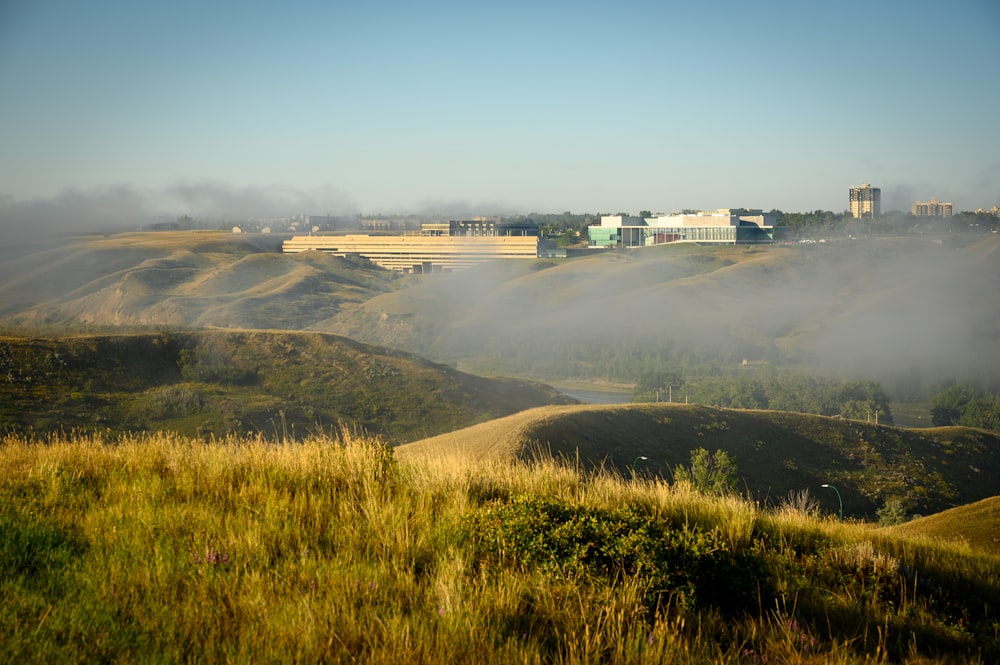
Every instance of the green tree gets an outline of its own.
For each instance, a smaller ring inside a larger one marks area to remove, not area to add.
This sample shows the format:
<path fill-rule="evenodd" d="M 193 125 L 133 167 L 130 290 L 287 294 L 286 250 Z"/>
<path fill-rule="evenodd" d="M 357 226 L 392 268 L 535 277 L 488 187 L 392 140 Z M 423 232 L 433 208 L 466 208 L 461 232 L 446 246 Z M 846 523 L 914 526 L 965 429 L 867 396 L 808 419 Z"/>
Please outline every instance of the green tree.
<path fill-rule="evenodd" d="M 954 385 L 932 397 L 931 402 L 931 417 L 933 426 L 946 426 L 957 425 L 962 418 L 963 413 L 966 407 L 975 397 L 973 391 L 962 386 Z"/>
<path fill-rule="evenodd" d="M 707 494 L 718 495 L 736 494 L 738 485 L 738 472 L 735 460 L 726 452 L 718 448 L 714 454 L 709 453 L 705 448 L 698 448 L 691 451 L 691 458 L 690 467 L 678 466 L 674 472 L 675 481 L 689 482 L 698 490 Z"/>
<path fill-rule="evenodd" d="M 975 397 L 966 404 L 963 410 L 958 424 L 971 427 L 1000 431 L 1000 396 L 990 395 Z"/>
<path fill-rule="evenodd" d="M 908 517 L 902 499 L 895 497 L 891 497 L 886 499 L 882 507 L 875 511 L 881 525 L 889 526 L 903 523 L 907 521 Z"/>
<path fill-rule="evenodd" d="M 894 424 L 889 399 L 878 382 L 868 381 L 856 381 L 843 384 L 839 391 L 838 400 L 840 404 L 840 415 L 849 419 L 877 421 L 884 424 Z"/>
<path fill-rule="evenodd" d="M 668 370 L 657 371 L 647 370 L 640 373 L 633 397 L 633 401 L 640 402 L 666 402 L 671 400 L 674 393 L 680 394 L 680 390 L 683 380 L 679 372 Z"/>

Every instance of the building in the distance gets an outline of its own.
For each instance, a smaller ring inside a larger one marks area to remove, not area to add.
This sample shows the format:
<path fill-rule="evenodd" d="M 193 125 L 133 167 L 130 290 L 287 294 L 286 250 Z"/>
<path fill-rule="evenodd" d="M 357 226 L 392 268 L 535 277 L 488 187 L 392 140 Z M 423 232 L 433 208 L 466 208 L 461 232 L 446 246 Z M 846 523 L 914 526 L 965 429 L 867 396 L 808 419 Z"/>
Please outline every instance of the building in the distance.
<path fill-rule="evenodd" d="M 859 186 L 850 188 L 850 211 L 852 216 L 857 219 L 869 219 L 881 216 L 881 192 L 880 188 L 873 188 L 868 183 L 863 183 Z"/>
<path fill-rule="evenodd" d="M 589 247 L 596 248 L 613 246 L 634 247 L 650 246 L 678 242 L 724 244 L 773 243 L 777 215 L 759 210 L 741 209 L 720 209 L 713 212 L 705 212 L 651 216 L 646 218 L 619 215 L 603 216 L 600 224 L 588 227 Z"/>
<path fill-rule="evenodd" d="M 929 202 L 922 202 L 918 201 L 913 204 L 911 208 L 912 215 L 919 217 L 950 217 L 954 215 L 953 204 L 949 202 L 938 202 L 933 196 Z"/>
<path fill-rule="evenodd" d="M 536 258 L 547 249 L 539 237 L 537 227 L 518 226 L 509 228 L 492 220 L 474 220 L 423 224 L 419 233 L 372 235 L 367 234 L 294 236 L 282 244 L 283 253 L 298 253 L 310 250 L 320 251 L 338 256 L 361 256 L 386 269 L 414 273 L 440 272 L 461 270 L 490 260 Z"/>

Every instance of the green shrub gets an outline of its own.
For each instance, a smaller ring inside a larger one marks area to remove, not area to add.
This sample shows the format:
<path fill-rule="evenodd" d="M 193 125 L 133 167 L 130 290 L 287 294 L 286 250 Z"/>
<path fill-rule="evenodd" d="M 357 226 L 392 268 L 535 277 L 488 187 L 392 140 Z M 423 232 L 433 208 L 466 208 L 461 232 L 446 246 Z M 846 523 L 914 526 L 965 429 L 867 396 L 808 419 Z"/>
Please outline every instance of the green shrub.
<path fill-rule="evenodd" d="M 712 454 L 702 447 L 691 451 L 691 463 L 689 468 L 678 466 L 675 470 L 675 480 L 690 482 L 695 488 L 704 493 L 718 496 L 735 494 L 738 486 L 738 473 L 736 463 L 730 454 L 720 449 Z"/>
<path fill-rule="evenodd" d="M 637 579 L 644 589 L 647 610 L 654 611 L 668 603 L 681 608 L 708 605 L 726 611 L 744 609 L 759 602 L 759 592 L 769 588 L 768 575 L 762 561 L 749 553 L 732 551 L 717 530 L 707 531 L 686 526 L 676 527 L 642 513 L 632 506 L 604 509 L 574 505 L 563 500 L 534 495 L 519 495 L 509 501 L 487 504 L 471 515 L 468 524 L 482 565 L 491 562 L 524 567 L 558 575 L 573 575 L 615 585 L 624 578 Z"/>
<path fill-rule="evenodd" d="M 876 512 L 880 524 L 887 526 L 902 524 L 908 520 L 906 509 L 903 500 L 897 497 L 890 497 L 885 502 Z"/>

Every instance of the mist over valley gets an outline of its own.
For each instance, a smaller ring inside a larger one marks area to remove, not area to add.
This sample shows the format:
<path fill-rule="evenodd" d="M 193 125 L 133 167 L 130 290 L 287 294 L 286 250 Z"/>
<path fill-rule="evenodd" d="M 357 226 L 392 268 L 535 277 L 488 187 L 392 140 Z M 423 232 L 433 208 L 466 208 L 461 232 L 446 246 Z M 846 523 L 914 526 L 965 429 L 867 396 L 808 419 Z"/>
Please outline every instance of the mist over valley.
<path fill-rule="evenodd" d="M 409 352 L 479 374 L 521 376 L 544 381 L 588 379 L 634 384 L 644 371 L 701 372 L 707 367 L 762 371 L 779 367 L 846 380 L 877 380 L 897 399 L 914 399 L 955 381 L 994 389 L 1000 381 L 1000 301 L 994 293 L 1000 274 L 1000 239 L 994 234 L 964 236 L 867 238 L 808 245 L 753 247 L 678 246 L 582 253 L 575 259 L 495 262 L 457 273 L 416 276 L 387 272 L 362 260 L 338 258 L 315 252 L 293 255 L 280 254 L 280 236 L 193 232 L 162 232 L 70 237 L 53 246 L 27 246 L 28 252 L 0 262 L 0 325 L 23 330 L 113 330 L 227 328 L 320 331 Z"/>

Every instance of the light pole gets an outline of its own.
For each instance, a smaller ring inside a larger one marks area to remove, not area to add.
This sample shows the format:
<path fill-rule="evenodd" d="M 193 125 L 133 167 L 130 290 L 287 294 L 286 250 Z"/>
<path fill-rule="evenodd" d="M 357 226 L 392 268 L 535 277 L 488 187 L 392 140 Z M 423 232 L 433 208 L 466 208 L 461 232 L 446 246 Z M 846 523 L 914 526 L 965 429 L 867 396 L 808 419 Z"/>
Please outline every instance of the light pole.
<path fill-rule="evenodd" d="M 843 522 L 843 504 L 840 492 L 835 486 L 825 483 L 820 486 L 823 488 L 829 488 L 834 490 L 838 496 L 838 500 L 840 508 L 840 521 Z"/>
<path fill-rule="evenodd" d="M 644 461 L 649 460 L 647 456 L 642 455 L 635 458 L 631 466 L 632 473 L 633 479 L 636 474 L 636 464 L 640 461 Z"/>

